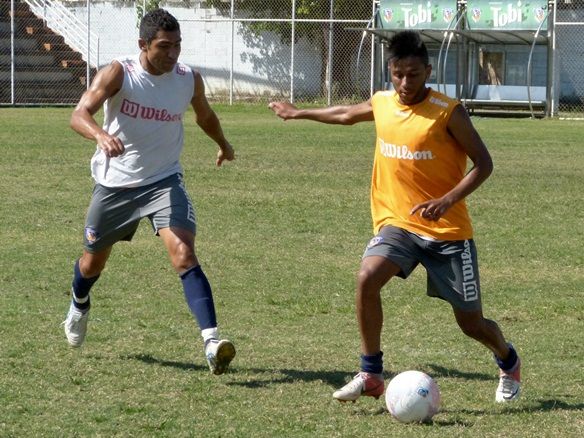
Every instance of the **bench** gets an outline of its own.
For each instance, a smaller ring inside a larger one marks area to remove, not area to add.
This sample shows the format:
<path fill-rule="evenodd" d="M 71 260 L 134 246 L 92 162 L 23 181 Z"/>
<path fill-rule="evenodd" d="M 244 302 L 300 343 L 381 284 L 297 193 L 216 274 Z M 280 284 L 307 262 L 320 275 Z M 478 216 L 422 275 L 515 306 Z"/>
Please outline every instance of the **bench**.
<path fill-rule="evenodd" d="M 470 98 L 462 98 L 461 101 L 466 108 L 471 112 L 479 110 L 494 111 L 529 111 L 531 103 L 531 109 L 540 113 L 545 113 L 546 107 L 546 87 L 540 86 L 531 86 L 529 90 L 530 96 L 528 96 L 527 86 L 491 85 L 477 85 L 473 87 Z"/>

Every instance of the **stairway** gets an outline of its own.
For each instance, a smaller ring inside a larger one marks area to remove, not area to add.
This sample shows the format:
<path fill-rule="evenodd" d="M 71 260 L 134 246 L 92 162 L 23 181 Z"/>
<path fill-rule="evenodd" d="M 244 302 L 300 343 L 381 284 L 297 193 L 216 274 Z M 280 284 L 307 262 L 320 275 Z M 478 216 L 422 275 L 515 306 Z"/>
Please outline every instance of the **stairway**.
<path fill-rule="evenodd" d="M 34 15 L 27 4 L 18 0 L 14 0 L 15 33 L 14 38 L 14 101 L 12 101 L 11 64 L 11 0 L 0 0 L 0 104 L 39 105 L 75 104 L 85 90 L 87 77 L 86 64 L 80 53 L 75 51 L 65 43 L 63 37 L 46 27 L 42 19 Z M 90 71 L 90 81 L 97 71 L 93 67 Z"/>

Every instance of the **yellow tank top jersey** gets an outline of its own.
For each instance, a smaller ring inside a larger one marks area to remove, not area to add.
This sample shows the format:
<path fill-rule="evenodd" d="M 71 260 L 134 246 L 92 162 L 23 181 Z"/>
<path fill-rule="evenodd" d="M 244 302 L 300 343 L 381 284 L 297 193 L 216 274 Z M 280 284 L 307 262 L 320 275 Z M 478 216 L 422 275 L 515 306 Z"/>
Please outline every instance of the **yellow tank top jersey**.
<path fill-rule="evenodd" d="M 376 93 L 371 99 L 375 120 L 377 138 L 371 187 L 371 208 L 375 234 L 382 226 L 392 225 L 426 237 L 443 240 L 463 240 L 472 238 L 473 230 L 464 199 L 455 204 L 437 221 L 430 221 L 421 217 L 419 211 L 414 215 L 410 214 L 411 209 L 419 203 L 442 196 L 453 188 L 466 174 L 467 155 L 447 130 L 448 121 L 458 102 L 432 89 L 421 103 L 409 106 L 400 104 L 395 91 L 384 91 Z"/>

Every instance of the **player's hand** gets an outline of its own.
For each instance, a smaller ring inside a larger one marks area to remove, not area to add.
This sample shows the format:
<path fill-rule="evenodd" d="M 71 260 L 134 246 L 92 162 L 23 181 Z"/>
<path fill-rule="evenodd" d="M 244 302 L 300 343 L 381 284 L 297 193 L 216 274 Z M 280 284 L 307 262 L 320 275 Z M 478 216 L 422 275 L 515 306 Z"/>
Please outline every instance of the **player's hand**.
<path fill-rule="evenodd" d="M 420 216 L 425 219 L 431 221 L 438 221 L 451 206 L 451 204 L 448 200 L 444 198 L 434 199 L 415 205 L 410 212 L 411 216 L 417 213 L 416 212 L 420 211 Z"/>
<path fill-rule="evenodd" d="M 216 165 L 218 167 L 220 167 L 225 160 L 229 161 L 233 161 L 235 158 L 235 153 L 233 148 L 227 141 L 224 146 L 221 147 L 217 154 Z"/>
<path fill-rule="evenodd" d="M 123 144 L 119 138 L 110 135 L 104 132 L 97 137 L 97 142 L 98 146 L 104 153 L 108 157 L 116 157 L 121 155 L 125 152 L 125 148 Z"/>
<path fill-rule="evenodd" d="M 295 106 L 288 102 L 269 102 L 268 106 L 276 115 L 284 120 L 292 119 L 297 110 Z"/>

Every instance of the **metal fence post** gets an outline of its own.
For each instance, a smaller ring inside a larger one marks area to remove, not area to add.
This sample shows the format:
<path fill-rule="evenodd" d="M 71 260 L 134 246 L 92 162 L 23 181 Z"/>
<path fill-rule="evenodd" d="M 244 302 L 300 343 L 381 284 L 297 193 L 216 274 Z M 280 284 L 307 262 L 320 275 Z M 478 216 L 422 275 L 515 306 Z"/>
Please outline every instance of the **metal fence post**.
<path fill-rule="evenodd" d="M 230 29 L 231 35 L 230 58 L 230 81 L 229 100 L 229 104 L 233 105 L 234 81 L 234 42 L 235 38 L 234 28 L 235 24 L 234 19 L 234 0 L 231 0 L 230 11 Z"/>
<path fill-rule="evenodd" d="M 91 23 L 90 19 L 91 15 L 91 0 L 86 0 L 86 5 L 87 13 L 86 11 L 87 29 L 87 51 L 86 74 L 86 89 L 88 89 L 90 85 L 90 76 L 91 54 Z"/>
<path fill-rule="evenodd" d="M 294 57 L 295 51 L 294 53 L 295 43 L 295 31 L 296 9 L 296 0 L 292 0 L 292 9 L 291 32 L 291 47 L 290 70 L 290 102 L 294 104 Z"/>
<path fill-rule="evenodd" d="M 557 67 L 556 58 L 556 34 L 555 29 L 557 6 L 555 0 L 550 0 L 549 5 L 553 8 L 552 19 L 548 18 L 548 37 L 549 39 L 547 47 L 547 58 L 548 62 L 547 67 L 547 73 L 549 88 L 549 93 L 547 97 L 547 103 L 546 107 L 548 112 L 547 116 L 553 117 L 556 113 L 556 107 L 557 103 L 556 98 L 556 65 Z"/>
<path fill-rule="evenodd" d="M 15 102 L 15 15 L 14 10 L 15 12 L 14 1 L 16 0 L 11 0 L 11 35 L 10 39 L 11 43 L 10 42 L 11 50 L 11 72 L 10 76 L 11 80 L 10 79 L 11 85 L 11 104 L 13 105 Z"/>
<path fill-rule="evenodd" d="M 328 46 L 327 69 L 327 105 L 330 106 L 332 101 L 332 67 L 333 58 L 332 54 L 333 42 L 333 30 L 334 8 L 334 0 L 330 0 L 330 5 L 329 18 L 330 20 L 329 25 Z"/>
<path fill-rule="evenodd" d="M 370 97 L 372 97 L 375 91 L 375 36 L 372 32 L 371 37 L 371 47 L 370 68 Z M 378 2 L 373 0 L 372 5 L 372 24 L 375 28 L 375 15 L 377 12 Z M 381 71 L 384 72 L 384 66 L 382 66 Z M 383 46 L 381 46 L 381 50 L 383 50 Z M 382 83 L 385 81 L 382 79 Z M 381 58 L 383 59 L 383 55 Z"/>

